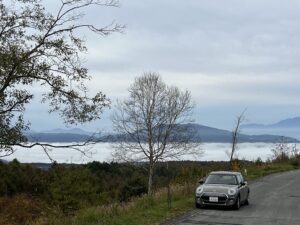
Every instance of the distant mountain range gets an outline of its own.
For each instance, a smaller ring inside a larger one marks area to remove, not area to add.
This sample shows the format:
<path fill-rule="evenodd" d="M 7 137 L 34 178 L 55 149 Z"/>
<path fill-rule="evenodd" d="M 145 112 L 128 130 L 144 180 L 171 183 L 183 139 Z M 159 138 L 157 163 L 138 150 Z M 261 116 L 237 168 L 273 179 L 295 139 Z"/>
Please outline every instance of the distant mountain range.
<path fill-rule="evenodd" d="M 25 134 L 30 142 L 38 141 L 41 142 L 81 142 L 85 141 L 90 138 L 93 132 L 89 132 L 79 129 L 71 129 L 67 130 L 63 129 L 56 129 L 42 132 L 28 132 Z M 199 142 L 209 142 L 226 143 L 230 143 L 232 136 L 230 131 L 219 129 L 198 124 L 185 124 L 179 126 L 185 126 L 190 133 L 192 137 L 192 141 Z M 287 136 L 285 135 L 277 135 L 261 134 L 257 135 L 251 134 L 239 134 L 239 142 L 260 142 L 273 143 L 278 141 L 281 136 Z M 123 138 L 119 135 L 102 135 L 98 134 L 100 135 L 96 135 L 96 138 L 101 140 L 104 142 L 114 142 Z M 300 142 L 295 138 L 287 137 L 287 142 Z M 249 127 L 253 127 L 253 125 L 245 125 L 242 129 Z"/>
<path fill-rule="evenodd" d="M 28 132 L 24 134 L 27 138 L 29 142 L 61 142 L 59 143 L 66 142 L 83 142 L 89 139 L 90 136 L 88 135 L 83 134 L 67 133 L 36 133 Z"/>
<path fill-rule="evenodd" d="M 62 134 L 68 134 L 66 133 L 72 134 L 89 135 L 89 136 L 93 134 L 94 133 L 83 130 L 79 128 L 74 128 L 70 129 L 55 129 L 43 131 L 40 133 L 46 133 L 50 134 L 48 133 L 55 134 L 59 133 Z"/>
<path fill-rule="evenodd" d="M 291 118 L 279 121 L 279 122 L 272 124 L 267 125 L 263 124 L 259 124 L 255 123 L 242 125 L 241 127 L 246 129 L 249 128 L 253 129 L 253 128 L 257 129 L 266 128 L 274 128 L 278 129 L 291 128 L 300 128 L 300 117 L 294 117 L 296 118 Z"/>
<path fill-rule="evenodd" d="M 248 134 L 258 134 L 256 135 L 267 134 L 276 135 L 294 137 L 292 138 L 300 139 L 300 117 L 294 117 L 296 118 L 291 118 L 279 121 L 279 122 L 272 124 L 256 124 L 258 123 L 246 124 L 241 126 L 242 130 L 243 133 Z"/>
<path fill-rule="evenodd" d="M 96 134 L 92 132 L 89 132 L 78 128 L 74 128 L 72 129 L 55 129 L 42 131 L 38 132 L 34 131 L 25 132 L 25 135 L 30 142 L 37 142 L 35 141 L 42 142 L 58 142 L 62 143 L 63 142 L 83 142 L 91 138 L 92 135 L 96 138 L 100 138 L 100 134 Z"/>
<path fill-rule="evenodd" d="M 232 134 L 230 131 L 226 130 L 219 129 L 206 126 L 197 124 L 188 124 L 190 127 L 193 133 L 195 140 L 193 141 L 212 142 L 217 142 L 230 143 L 232 140 Z M 276 135 L 263 134 L 261 135 L 251 135 L 240 133 L 238 139 L 239 142 L 260 142 L 273 143 L 277 142 L 280 138 L 282 136 Z M 287 141 L 290 142 L 299 142 L 298 140 L 294 138 L 286 137 Z"/>

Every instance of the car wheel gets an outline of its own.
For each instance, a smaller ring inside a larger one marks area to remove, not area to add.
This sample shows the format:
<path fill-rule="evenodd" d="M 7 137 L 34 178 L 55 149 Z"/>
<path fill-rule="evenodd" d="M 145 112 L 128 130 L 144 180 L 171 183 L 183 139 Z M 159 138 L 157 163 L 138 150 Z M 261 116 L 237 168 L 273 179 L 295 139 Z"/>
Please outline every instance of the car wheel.
<path fill-rule="evenodd" d="M 241 206 L 240 197 L 238 196 L 236 200 L 235 209 L 238 210 L 239 210 L 240 206 Z"/>
<path fill-rule="evenodd" d="M 204 205 L 202 204 L 195 203 L 195 207 L 198 208 L 204 208 Z"/>
<path fill-rule="evenodd" d="M 250 204 L 249 199 L 250 192 L 249 194 L 249 191 L 247 197 L 245 201 L 245 205 L 249 205 Z"/>

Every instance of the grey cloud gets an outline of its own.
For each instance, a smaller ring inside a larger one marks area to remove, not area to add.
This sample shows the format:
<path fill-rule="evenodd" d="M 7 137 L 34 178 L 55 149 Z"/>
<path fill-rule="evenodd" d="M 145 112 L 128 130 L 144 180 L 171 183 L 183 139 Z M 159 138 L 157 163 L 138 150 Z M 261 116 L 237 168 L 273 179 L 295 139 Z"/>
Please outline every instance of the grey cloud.
<path fill-rule="evenodd" d="M 198 105 L 209 108 L 196 111 L 199 118 L 221 124 L 223 119 L 240 112 L 248 105 L 250 116 L 260 122 L 264 119 L 268 122 L 292 115 L 300 114 L 297 98 L 300 94 L 299 81 L 300 65 L 299 61 L 300 55 L 300 1 L 296 0 L 285 1 L 279 0 L 188 0 L 181 1 L 166 0 L 120 0 L 121 8 L 92 8 L 86 12 L 86 21 L 101 26 L 109 23 L 113 20 L 128 25 L 124 34 L 114 34 L 104 38 L 91 34 L 83 33 L 87 41 L 89 52 L 85 57 L 89 68 L 94 78 L 90 84 L 92 90 L 102 90 L 113 98 L 126 95 L 128 84 L 132 82 L 134 77 L 139 75 L 144 71 L 154 71 L 161 72 L 165 81 L 169 83 L 178 80 L 174 84 L 191 90 Z M 225 114 L 220 117 L 220 111 L 222 107 L 227 109 L 221 111 Z M 209 81 L 209 77 L 216 78 Z M 186 82 L 184 87 L 182 80 Z"/>
<path fill-rule="evenodd" d="M 150 1 L 124 0 L 121 8 L 117 10 L 118 20 L 128 25 L 125 35 L 106 39 L 92 44 L 94 48 L 101 49 L 112 46 L 106 51 L 110 55 L 115 53 L 115 57 L 106 59 L 104 51 L 103 57 L 97 58 L 89 57 L 90 66 L 99 70 L 123 72 L 125 70 L 145 69 L 152 68 L 170 71 L 193 72 L 202 72 L 211 74 L 230 73 L 249 73 L 253 72 L 261 74 L 269 73 L 274 75 L 287 72 L 297 72 L 300 70 L 297 59 L 300 55 L 299 39 L 300 35 L 297 22 L 300 18 L 298 11 L 300 7 L 298 1 L 291 1 L 287 4 L 282 1 L 204 1 L 186 1 L 182 2 L 166 1 Z M 125 57 L 120 57 L 120 50 Z"/>

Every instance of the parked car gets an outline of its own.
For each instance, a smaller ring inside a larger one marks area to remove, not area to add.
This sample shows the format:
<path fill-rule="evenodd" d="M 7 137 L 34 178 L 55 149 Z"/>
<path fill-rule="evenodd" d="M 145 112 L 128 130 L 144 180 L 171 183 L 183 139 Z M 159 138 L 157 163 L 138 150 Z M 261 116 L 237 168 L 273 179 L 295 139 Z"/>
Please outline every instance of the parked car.
<path fill-rule="evenodd" d="M 234 209 L 239 209 L 242 204 L 249 205 L 249 200 L 250 190 L 248 186 L 241 173 L 237 172 L 221 171 L 216 171 L 210 173 L 205 180 L 199 181 L 200 185 L 196 188 L 195 199 L 195 204 L 197 208 L 198 208 L 210 205 L 226 206 L 230 206 L 236 208 Z"/>

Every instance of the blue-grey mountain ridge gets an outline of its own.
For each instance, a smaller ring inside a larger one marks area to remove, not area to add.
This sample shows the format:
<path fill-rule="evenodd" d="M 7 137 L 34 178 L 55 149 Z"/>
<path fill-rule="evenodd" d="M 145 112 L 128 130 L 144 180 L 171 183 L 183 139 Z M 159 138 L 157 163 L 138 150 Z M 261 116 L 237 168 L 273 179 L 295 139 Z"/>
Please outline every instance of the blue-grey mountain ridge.
<path fill-rule="evenodd" d="M 29 141 L 32 142 L 36 141 L 43 142 L 81 142 L 85 141 L 90 138 L 93 133 L 89 132 L 76 128 L 68 130 L 62 129 L 49 130 L 44 132 L 27 132 L 26 135 Z M 201 142 L 230 143 L 232 139 L 232 135 L 230 131 L 226 130 L 219 129 L 194 123 L 179 125 L 184 126 L 186 130 L 190 133 L 192 141 L 197 142 Z M 247 134 L 241 133 L 238 140 L 242 143 L 244 142 L 248 142 L 252 143 L 257 142 L 273 143 L 278 142 L 281 136 L 285 136 L 287 141 L 293 143 L 299 142 L 297 138 L 289 137 L 283 133 L 278 135 L 264 134 Z M 124 136 L 115 134 L 96 134 L 94 136 L 95 140 L 103 142 L 113 142 L 118 141 L 124 138 Z M 250 126 L 249 125 L 243 126 L 243 130 Z"/>

